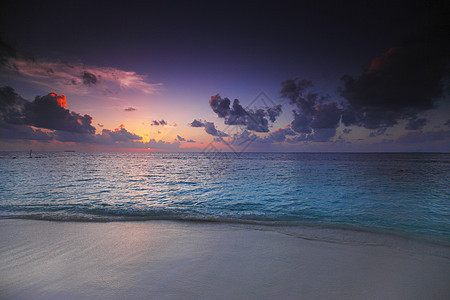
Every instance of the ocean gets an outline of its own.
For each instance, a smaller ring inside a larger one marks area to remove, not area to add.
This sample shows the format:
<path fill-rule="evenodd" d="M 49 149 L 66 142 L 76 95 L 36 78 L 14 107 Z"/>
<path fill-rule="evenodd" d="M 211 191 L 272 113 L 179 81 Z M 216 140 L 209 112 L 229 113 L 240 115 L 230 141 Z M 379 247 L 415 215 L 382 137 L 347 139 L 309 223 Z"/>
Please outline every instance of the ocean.
<path fill-rule="evenodd" d="M 430 153 L 239 153 L 154 153 L 106 152 L 102 153 L 62 152 L 49 152 L 33 153 L 31 159 L 26 152 L 0 152 L 0 219 L 30 219 L 62 221 L 97 221 L 176 220 L 188 222 L 197 221 L 272 225 L 313 226 L 394 233 L 449 241 L 450 234 L 450 154 Z"/>

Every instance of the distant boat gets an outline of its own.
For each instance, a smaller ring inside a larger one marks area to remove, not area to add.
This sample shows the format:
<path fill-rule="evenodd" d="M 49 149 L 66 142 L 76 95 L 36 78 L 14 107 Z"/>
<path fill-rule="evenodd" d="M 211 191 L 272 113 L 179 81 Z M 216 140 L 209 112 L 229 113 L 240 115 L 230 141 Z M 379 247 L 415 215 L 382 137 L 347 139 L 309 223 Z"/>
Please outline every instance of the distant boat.
<path fill-rule="evenodd" d="M 64 150 L 64 152 L 77 152 L 74 150 Z"/>
<path fill-rule="evenodd" d="M 29 156 L 29 158 L 32 158 L 32 149 L 30 149 Z"/>

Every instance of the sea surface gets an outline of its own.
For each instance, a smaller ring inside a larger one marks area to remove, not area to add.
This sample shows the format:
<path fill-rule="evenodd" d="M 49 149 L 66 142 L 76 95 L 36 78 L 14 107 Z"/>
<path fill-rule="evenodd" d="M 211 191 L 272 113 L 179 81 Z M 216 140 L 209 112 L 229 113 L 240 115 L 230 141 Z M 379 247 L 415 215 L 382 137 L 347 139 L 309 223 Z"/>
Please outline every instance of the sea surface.
<path fill-rule="evenodd" d="M 33 153 L 31 159 L 26 152 L 0 152 L 0 218 L 18 218 L 66 221 L 90 221 L 167 220 L 230 222 L 275 225 L 337 226 L 359 230 L 371 230 L 450 240 L 450 154 L 422 153 L 242 153 L 238 155 L 231 153 L 115 153 L 47 152 Z"/>

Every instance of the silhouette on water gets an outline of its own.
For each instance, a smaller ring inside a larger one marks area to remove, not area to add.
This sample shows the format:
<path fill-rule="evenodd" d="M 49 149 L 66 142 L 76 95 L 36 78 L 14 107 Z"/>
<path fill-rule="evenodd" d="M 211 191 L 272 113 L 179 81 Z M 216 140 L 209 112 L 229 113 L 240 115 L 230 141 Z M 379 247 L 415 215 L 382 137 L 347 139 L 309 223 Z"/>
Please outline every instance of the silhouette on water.
<path fill-rule="evenodd" d="M 26 158 L 43 158 L 40 156 L 32 156 L 32 149 L 30 149 L 29 156 Z M 12 159 L 16 159 L 19 157 L 17 156 L 13 156 Z"/>

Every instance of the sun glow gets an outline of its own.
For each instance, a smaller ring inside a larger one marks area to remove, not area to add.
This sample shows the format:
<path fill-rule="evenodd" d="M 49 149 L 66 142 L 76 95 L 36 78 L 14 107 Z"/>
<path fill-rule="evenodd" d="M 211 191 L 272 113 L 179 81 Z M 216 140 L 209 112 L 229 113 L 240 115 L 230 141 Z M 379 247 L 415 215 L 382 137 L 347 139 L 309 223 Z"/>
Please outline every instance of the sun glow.
<path fill-rule="evenodd" d="M 66 97 L 65 95 L 57 95 L 56 93 L 52 92 L 51 91 L 50 95 L 55 98 L 55 99 L 61 107 L 66 108 L 67 104 Z"/>

